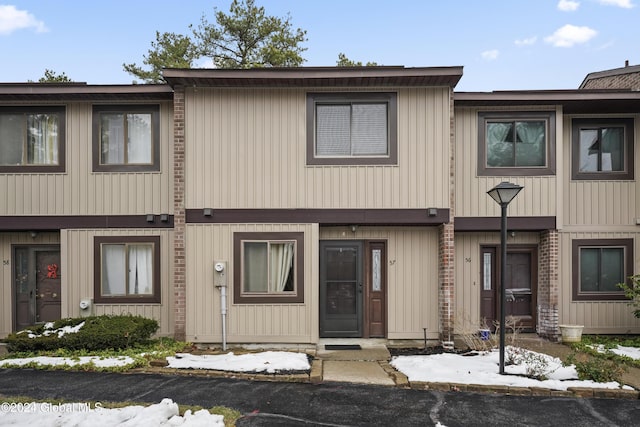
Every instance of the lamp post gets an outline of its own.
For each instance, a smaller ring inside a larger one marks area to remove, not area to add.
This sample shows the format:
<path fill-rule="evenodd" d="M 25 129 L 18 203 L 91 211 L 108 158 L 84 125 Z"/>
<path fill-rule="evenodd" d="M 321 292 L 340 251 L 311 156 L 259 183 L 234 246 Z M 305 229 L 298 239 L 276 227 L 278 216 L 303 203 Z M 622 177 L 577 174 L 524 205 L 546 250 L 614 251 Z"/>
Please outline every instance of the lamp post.
<path fill-rule="evenodd" d="M 502 182 L 487 192 L 501 207 L 501 244 L 500 275 L 500 330 L 499 353 L 499 374 L 504 375 L 504 358 L 505 336 L 505 313 L 506 297 L 505 282 L 506 270 L 507 248 L 507 208 L 509 204 L 524 187 L 507 182 Z"/>

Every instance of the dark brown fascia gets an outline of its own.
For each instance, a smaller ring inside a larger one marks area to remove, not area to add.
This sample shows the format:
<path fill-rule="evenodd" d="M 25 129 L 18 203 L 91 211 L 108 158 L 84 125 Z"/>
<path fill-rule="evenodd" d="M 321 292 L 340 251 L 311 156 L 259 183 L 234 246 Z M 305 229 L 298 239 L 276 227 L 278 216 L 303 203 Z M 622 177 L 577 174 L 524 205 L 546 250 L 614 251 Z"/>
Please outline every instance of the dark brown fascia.
<path fill-rule="evenodd" d="M 169 101 L 173 99 L 173 90 L 169 85 L 163 84 L 119 85 L 89 85 L 82 83 L 49 84 L 45 83 L 0 83 L 0 101 L 74 101 L 78 100 L 103 101 L 110 102 L 119 100 L 160 101 Z"/>
<path fill-rule="evenodd" d="M 484 92 L 454 92 L 454 106 L 489 107 L 516 107 L 520 108 L 537 105 L 553 106 L 558 105 L 563 107 L 563 112 L 567 114 L 608 113 L 640 113 L 640 92 L 628 90 L 552 90 L 548 91 L 506 91 Z"/>
<path fill-rule="evenodd" d="M 210 209 L 205 217 L 204 209 L 186 209 L 186 223 L 317 223 L 323 226 L 354 225 L 397 226 L 423 226 L 438 225 L 449 222 L 449 208 L 436 208 L 435 215 L 429 216 L 429 209 Z"/>
<path fill-rule="evenodd" d="M 83 216 L 0 216 L 0 231 L 36 231 L 70 229 L 89 229 L 112 228 L 173 228 L 174 224 L 174 220 L 173 215 L 164 214 L 165 215 L 153 214 L 153 222 L 148 221 L 147 215 L 105 215 Z M 166 221 L 161 220 L 166 215 Z"/>
<path fill-rule="evenodd" d="M 407 68 L 400 66 L 376 66 L 372 67 L 301 67 L 279 68 L 229 69 L 165 69 L 162 76 L 171 86 L 200 87 L 351 87 L 426 86 L 444 86 L 455 87 L 462 76 L 463 67 L 425 67 Z"/>
<path fill-rule="evenodd" d="M 538 217 L 507 217 L 507 229 L 510 231 L 540 231 L 552 229 L 556 229 L 556 216 L 542 216 Z M 454 223 L 454 232 L 500 231 L 501 227 L 501 217 L 456 217 Z"/>

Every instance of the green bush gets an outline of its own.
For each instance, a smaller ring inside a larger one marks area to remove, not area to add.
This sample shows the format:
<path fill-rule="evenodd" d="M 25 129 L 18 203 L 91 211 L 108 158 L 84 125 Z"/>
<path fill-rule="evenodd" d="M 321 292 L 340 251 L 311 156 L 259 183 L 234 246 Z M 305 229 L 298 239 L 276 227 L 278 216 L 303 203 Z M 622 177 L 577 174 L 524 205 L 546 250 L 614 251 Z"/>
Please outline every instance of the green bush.
<path fill-rule="evenodd" d="M 640 274 L 639 274 L 628 277 L 631 283 L 626 282 L 616 285 L 623 290 L 627 298 L 631 299 L 630 305 L 634 307 L 633 313 L 636 318 L 640 318 Z"/>
<path fill-rule="evenodd" d="M 596 357 L 589 357 L 583 361 L 578 361 L 575 356 L 575 354 L 571 354 L 566 358 L 565 365 L 574 365 L 578 374 L 578 378 L 581 380 L 591 380 L 597 382 L 615 382 L 622 383 L 622 376 L 626 369 L 614 361 Z"/>
<path fill-rule="evenodd" d="M 82 349 L 91 351 L 109 349 L 122 349 L 146 343 L 157 330 L 159 326 L 156 320 L 130 315 L 120 315 L 114 316 L 105 315 L 93 317 L 62 319 L 55 322 L 35 326 L 8 336 L 5 340 L 9 351 L 15 352 L 49 351 L 61 348 L 72 350 Z M 84 323 L 76 332 L 60 334 L 57 332 L 63 328 L 72 328 Z"/>

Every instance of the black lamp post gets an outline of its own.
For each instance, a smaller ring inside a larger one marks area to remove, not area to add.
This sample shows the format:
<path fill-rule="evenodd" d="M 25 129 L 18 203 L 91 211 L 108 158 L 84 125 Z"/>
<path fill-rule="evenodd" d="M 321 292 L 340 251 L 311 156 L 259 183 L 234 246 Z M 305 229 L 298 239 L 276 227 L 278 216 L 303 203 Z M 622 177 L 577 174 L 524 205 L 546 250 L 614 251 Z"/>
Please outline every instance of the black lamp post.
<path fill-rule="evenodd" d="M 505 313 L 506 297 L 505 282 L 506 270 L 507 248 L 507 208 L 510 202 L 513 200 L 523 187 L 518 185 L 507 182 L 502 182 L 487 192 L 501 207 L 501 239 L 500 280 L 500 331 L 499 354 L 499 374 L 504 375 L 504 358 L 505 336 Z"/>

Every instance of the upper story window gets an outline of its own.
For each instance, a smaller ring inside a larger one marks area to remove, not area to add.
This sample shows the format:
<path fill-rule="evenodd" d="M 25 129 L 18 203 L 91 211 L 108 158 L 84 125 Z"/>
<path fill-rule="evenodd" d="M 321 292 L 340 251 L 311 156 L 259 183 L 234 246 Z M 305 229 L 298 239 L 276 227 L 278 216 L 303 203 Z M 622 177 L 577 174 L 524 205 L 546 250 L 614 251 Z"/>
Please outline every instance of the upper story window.
<path fill-rule="evenodd" d="M 160 286 L 160 236 L 128 236 L 124 237 L 106 236 L 105 237 L 94 237 L 95 267 L 94 301 L 100 303 L 161 303 Z"/>
<path fill-rule="evenodd" d="M 397 93 L 362 93 L 308 93 L 307 98 L 307 165 L 397 164 Z"/>
<path fill-rule="evenodd" d="M 573 119 L 572 124 L 572 178 L 576 180 L 634 180 L 634 123 L 633 119 Z"/>
<path fill-rule="evenodd" d="M 0 172 L 36 173 L 65 172 L 65 107 L 0 107 Z"/>
<path fill-rule="evenodd" d="M 108 106 L 93 106 L 93 171 L 160 171 L 159 140 L 159 105 L 130 105 Z"/>
<path fill-rule="evenodd" d="M 303 233 L 278 233 L 267 232 L 263 233 L 234 233 L 234 303 L 299 303 L 304 302 L 304 285 L 303 281 L 304 251 Z"/>
<path fill-rule="evenodd" d="M 614 239 L 586 240 L 576 239 L 572 241 L 573 285 L 573 300 L 613 300 L 626 299 L 623 290 L 616 285 L 627 280 L 633 273 L 633 239 Z"/>
<path fill-rule="evenodd" d="M 519 175 L 532 176 L 539 175 L 555 175 L 555 112 L 535 112 L 519 113 L 503 112 L 501 113 L 479 113 L 479 119 L 478 176 Z"/>

